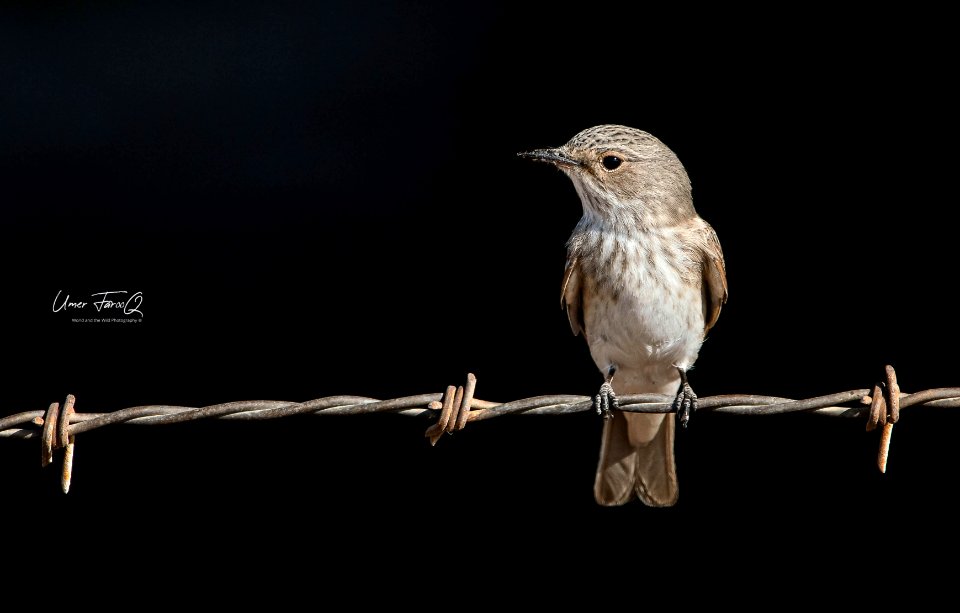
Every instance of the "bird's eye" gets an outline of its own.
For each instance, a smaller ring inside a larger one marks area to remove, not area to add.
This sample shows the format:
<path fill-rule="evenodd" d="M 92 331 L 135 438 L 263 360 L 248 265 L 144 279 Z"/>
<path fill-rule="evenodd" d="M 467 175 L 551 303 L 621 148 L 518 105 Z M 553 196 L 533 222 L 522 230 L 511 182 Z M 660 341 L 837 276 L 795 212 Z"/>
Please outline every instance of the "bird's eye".
<path fill-rule="evenodd" d="M 602 164 L 606 170 L 611 171 L 615 170 L 622 164 L 622 160 L 618 157 L 613 155 L 607 155 L 602 158 Z"/>

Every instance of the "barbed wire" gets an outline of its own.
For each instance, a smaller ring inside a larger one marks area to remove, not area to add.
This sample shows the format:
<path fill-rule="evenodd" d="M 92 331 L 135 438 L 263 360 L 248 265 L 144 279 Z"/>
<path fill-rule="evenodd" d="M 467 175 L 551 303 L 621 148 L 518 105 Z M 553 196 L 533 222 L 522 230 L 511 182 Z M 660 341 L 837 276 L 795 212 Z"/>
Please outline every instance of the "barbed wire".
<path fill-rule="evenodd" d="M 437 417 L 424 434 L 434 446 L 443 434 L 463 429 L 467 423 L 508 415 L 560 415 L 595 410 L 592 397 L 576 395 L 545 395 L 501 403 L 474 398 L 477 378 L 469 373 L 465 386 L 448 386 L 443 393 L 430 393 L 385 400 L 349 395 L 331 396 L 300 403 L 284 401 L 241 401 L 198 407 L 160 405 L 138 406 L 107 413 L 79 413 L 75 411 L 76 396 L 68 395 L 62 405 L 55 401 L 45 410 L 25 411 L 0 418 L 0 438 L 41 439 L 42 466 L 50 465 L 56 450 L 64 448 L 61 484 L 64 492 L 69 491 L 76 435 L 113 424 L 160 425 L 209 419 L 232 420 L 267 420 L 306 414 L 325 416 L 383 413 Z M 867 431 L 883 427 L 878 462 L 879 469 L 885 473 L 893 424 L 898 421 L 901 409 L 913 406 L 960 408 L 960 387 L 930 389 L 911 394 L 901 393 L 893 367 L 886 366 L 886 380 L 870 389 L 857 389 L 800 400 L 751 394 L 717 395 L 698 399 L 697 411 L 754 416 L 801 412 L 852 418 L 867 416 Z M 618 395 L 619 410 L 638 413 L 673 413 L 674 397 L 657 394 Z"/>

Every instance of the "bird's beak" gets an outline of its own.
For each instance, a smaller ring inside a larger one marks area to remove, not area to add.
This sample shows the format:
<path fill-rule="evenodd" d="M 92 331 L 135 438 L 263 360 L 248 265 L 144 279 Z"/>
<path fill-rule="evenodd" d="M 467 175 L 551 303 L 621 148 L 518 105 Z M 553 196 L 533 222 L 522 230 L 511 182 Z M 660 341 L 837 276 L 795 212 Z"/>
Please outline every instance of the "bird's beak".
<path fill-rule="evenodd" d="M 540 149 L 527 152 L 522 152 L 517 154 L 519 157 L 553 164 L 560 167 L 580 167 L 582 163 L 570 157 L 560 149 L 556 149 Z"/>

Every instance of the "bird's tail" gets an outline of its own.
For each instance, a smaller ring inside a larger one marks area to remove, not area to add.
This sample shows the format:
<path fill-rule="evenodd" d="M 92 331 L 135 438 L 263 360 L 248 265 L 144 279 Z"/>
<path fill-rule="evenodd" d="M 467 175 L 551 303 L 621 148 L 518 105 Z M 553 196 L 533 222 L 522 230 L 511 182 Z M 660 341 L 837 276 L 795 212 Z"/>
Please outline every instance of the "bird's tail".
<path fill-rule="evenodd" d="M 674 454 L 675 420 L 673 414 L 644 414 L 615 411 L 613 418 L 605 421 L 599 462 L 594 489 L 596 501 L 601 505 L 610 506 L 621 505 L 629 501 L 635 494 L 645 505 L 659 507 L 675 505 L 679 494 Z M 649 389 L 637 390 L 635 386 L 627 386 L 616 391 L 621 394 L 646 393 L 674 394 L 679 385 L 679 379 L 654 390 Z"/>

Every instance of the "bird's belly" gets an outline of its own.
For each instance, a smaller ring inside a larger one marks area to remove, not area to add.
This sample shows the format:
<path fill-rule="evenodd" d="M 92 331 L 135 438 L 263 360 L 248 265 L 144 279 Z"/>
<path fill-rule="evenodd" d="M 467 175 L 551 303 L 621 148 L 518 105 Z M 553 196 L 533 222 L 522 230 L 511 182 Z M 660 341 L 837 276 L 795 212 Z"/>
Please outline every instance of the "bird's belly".
<path fill-rule="evenodd" d="M 604 370 L 611 364 L 620 369 L 642 370 L 652 368 L 672 372 L 675 366 L 688 367 L 696 360 L 702 340 L 704 325 L 703 304 L 698 288 L 680 286 L 669 289 L 662 287 L 649 287 L 644 291 L 622 292 L 615 298 L 596 295 L 585 307 L 585 329 L 592 356 L 600 369 Z"/>

